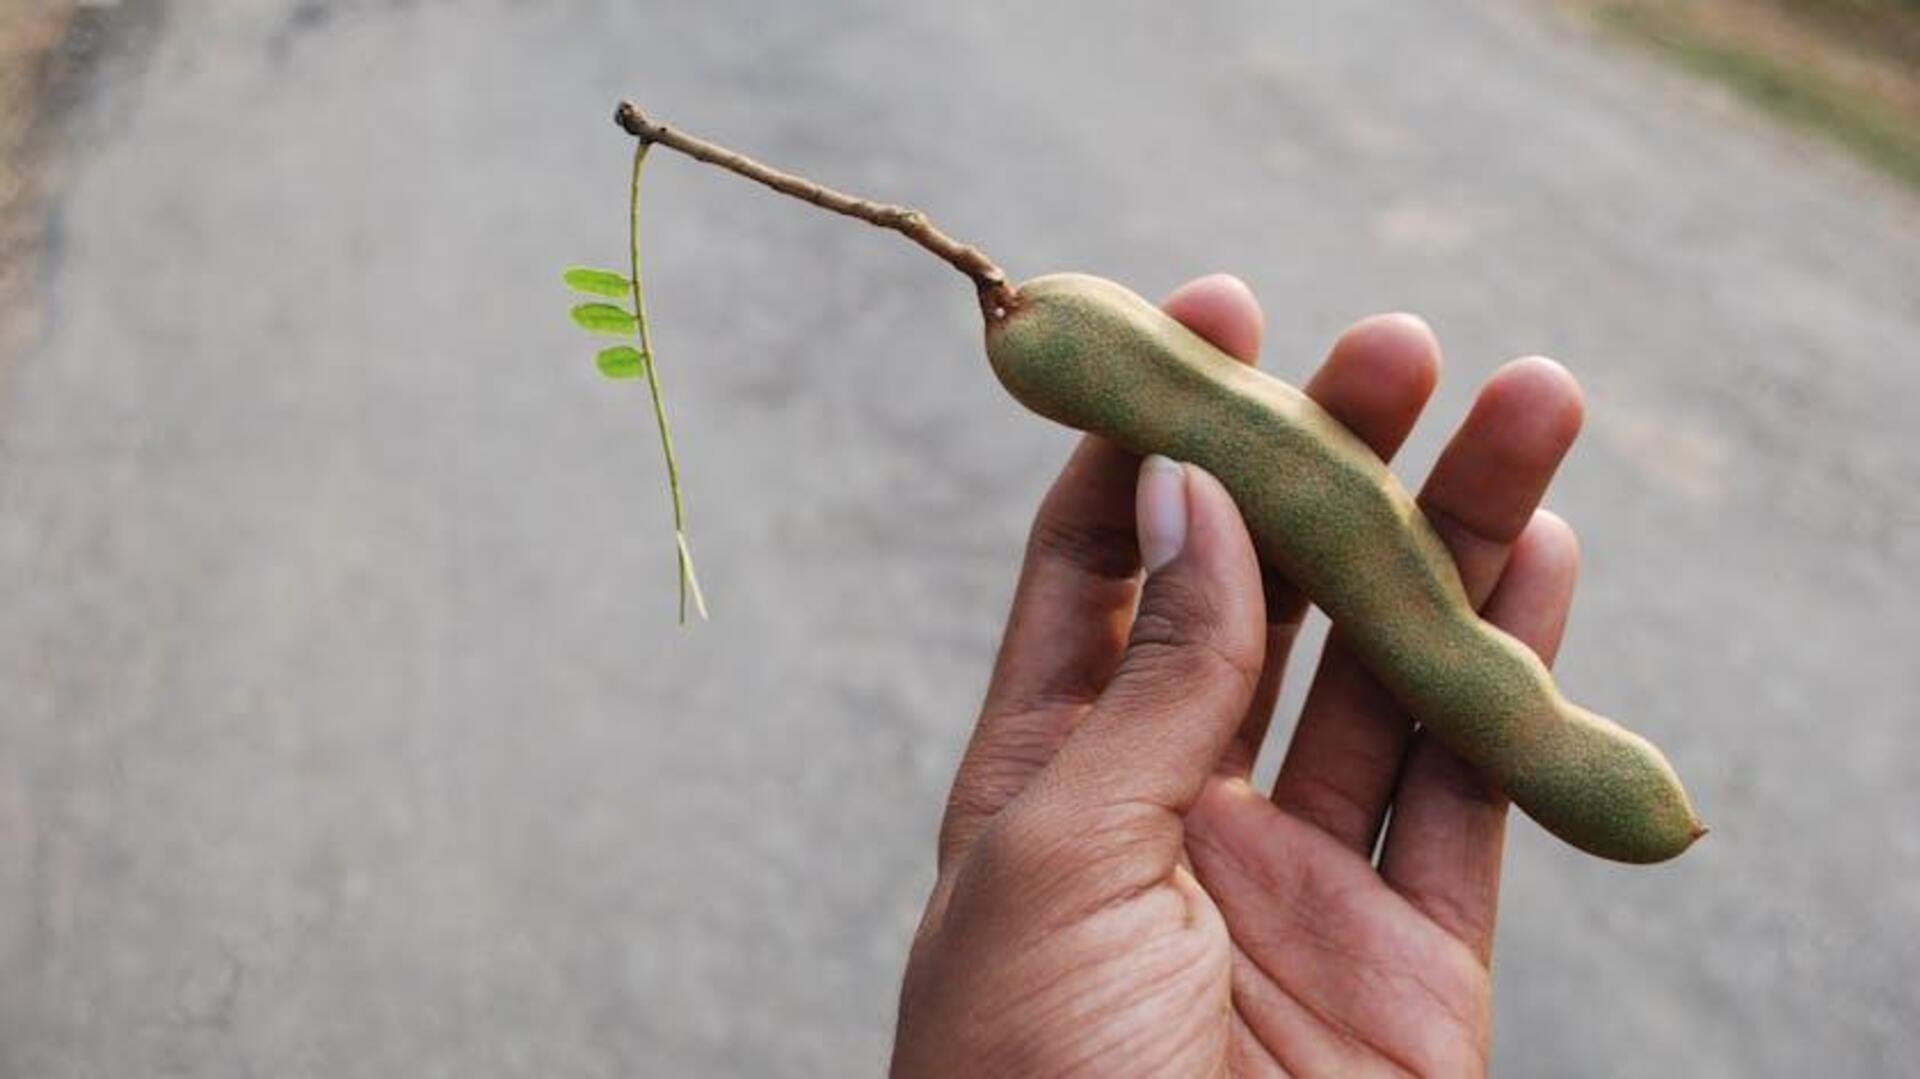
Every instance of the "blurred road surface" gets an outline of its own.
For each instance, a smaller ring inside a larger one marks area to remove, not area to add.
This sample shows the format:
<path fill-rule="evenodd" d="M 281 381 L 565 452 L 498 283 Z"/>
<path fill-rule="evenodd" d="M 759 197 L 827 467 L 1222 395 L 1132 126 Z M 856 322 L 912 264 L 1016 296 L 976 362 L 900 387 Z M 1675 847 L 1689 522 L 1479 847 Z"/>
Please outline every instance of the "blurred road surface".
<path fill-rule="evenodd" d="M 895 238 L 812 213 L 674 157 L 649 170 L 651 297 L 715 622 L 689 634 L 672 625 L 670 534 L 650 418 L 638 387 L 600 381 L 556 275 L 569 261 L 619 262 L 627 143 L 607 120 L 623 93 L 670 120 L 846 188 L 918 204 L 1021 274 L 1085 268 L 1155 293 L 1216 267 L 1247 276 L 1269 306 L 1268 367 L 1298 378 L 1345 322 L 1382 308 L 1423 311 L 1450 350 L 1443 393 L 1401 466 L 1417 476 L 1485 373 L 1526 351 L 1562 357 L 1590 389 L 1592 423 L 1552 502 L 1581 529 L 1588 558 L 1562 684 L 1666 745 L 1717 831 L 1684 861 L 1652 871 L 1601 865 L 1516 824 L 1499 949 L 1497 1071 L 1509 1076 L 1895 1075 L 1920 1058 L 1920 438 L 1920 205 L 1908 194 L 1518 0 L 1301 4 L 506 3 L 213 0 L 143 7 L 67 113 L 38 332 L 0 371 L 0 1076 L 857 1075 L 883 1067 L 902 957 L 925 890 L 940 799 L 983 683 L 1029 513 L 1069 440 L 1011 405 L 985 372 L 965 284 Z"/>

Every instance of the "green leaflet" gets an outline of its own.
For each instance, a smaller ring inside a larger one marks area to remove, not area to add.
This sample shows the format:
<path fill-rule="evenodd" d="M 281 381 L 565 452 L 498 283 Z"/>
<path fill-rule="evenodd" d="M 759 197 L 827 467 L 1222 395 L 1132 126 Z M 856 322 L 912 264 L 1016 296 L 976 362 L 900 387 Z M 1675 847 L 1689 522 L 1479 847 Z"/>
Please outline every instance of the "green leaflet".
<path fill-rule="evenodd" d="M 615 380 L 627 380 L 639 378 L 644 372 L 646 357 L 637 349 L 628 345 L 617 345 L 601 350 L 596 357 L 597 366 L 605 377 Z"/>
<path fill-rule="evenodd" d="M 577 292 L 612 298 L 625 298 L 631 296 L 632 284 L 627 277 L 615 271 L 577 266 L 568 268 L 563 275 L 566 284 Z"/>
<path fill-rule="evenodd" d="M 572 307 L 571 316 L 574 322 L 590 332 L 615 336 L 630 336 L 636 332 L 637 324 L 634 315 L 622 307 L 603 303 L 584 303 Z"/>

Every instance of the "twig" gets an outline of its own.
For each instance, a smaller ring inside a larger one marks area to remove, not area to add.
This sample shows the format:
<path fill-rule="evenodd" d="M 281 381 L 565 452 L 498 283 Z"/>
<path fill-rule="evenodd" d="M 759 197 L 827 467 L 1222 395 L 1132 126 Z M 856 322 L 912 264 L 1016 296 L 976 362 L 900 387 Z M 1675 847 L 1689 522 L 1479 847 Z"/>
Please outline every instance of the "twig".
<path fill-rule="evenodd" d="M 622 101 L 615 112 L 616 123 L 639 140 L 643 147 L 656 142 L 706 163 L 716 165 L 811 204 L 900 233 L 974 280 L 983 310 L 989 318 L 1002 318 L 1015 307 L 1018 298 L 1005 273 L 979 249 L 959 242 L 937 229 L 923 212 L 910 208 L 880 203 L 839 192 L 804 177 L 782 172 L 731 150 L 648 119 L 633 103 Z"/>

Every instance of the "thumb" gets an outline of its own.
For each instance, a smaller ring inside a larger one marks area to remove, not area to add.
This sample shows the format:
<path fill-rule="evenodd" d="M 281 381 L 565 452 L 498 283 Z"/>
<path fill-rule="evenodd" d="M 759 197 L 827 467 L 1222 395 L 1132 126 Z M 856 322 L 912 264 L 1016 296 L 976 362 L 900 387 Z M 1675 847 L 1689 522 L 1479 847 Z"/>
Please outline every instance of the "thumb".
<path fill-rule="evenodd" d="M 1051 792 L 1073 806 L 1147 805 L 1182 814 L 1193 804 L 1247 710 L 1263 663 L 1265 631 L 1263 591 L 1257 560 L 1242 518 L 1224 486 L 1206 471 L 1153 455 L 1142 463 L 1136 500 L 1141 552 L 1149 573 L 1127 648 L 1116 675 L 1052 762 Z"/>

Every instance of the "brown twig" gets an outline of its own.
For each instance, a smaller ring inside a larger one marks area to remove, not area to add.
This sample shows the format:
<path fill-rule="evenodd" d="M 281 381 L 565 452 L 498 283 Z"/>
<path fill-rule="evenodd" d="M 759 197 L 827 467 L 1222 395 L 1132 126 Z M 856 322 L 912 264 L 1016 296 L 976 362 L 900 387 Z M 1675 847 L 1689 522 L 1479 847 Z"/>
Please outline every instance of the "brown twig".
<path fill-rule="evenodd" d="M 700 161 L 718 166 L 811 204 L 900 233 L 974 280 L 983 310 L 989 318 L 1002 318 L 1015 307 L 1016 294 L 1005 273 L 979 249 L 960 243 L 936 228 L 925 214 L 918 210 L 854 197 L 827 187 L 807 178 L 779 171 L 731 150 L 648 119 L 633 103 L 622 101 L 615 112 L 615 123 L 644 143 L 664 145 Z"/>

